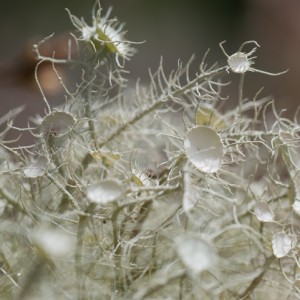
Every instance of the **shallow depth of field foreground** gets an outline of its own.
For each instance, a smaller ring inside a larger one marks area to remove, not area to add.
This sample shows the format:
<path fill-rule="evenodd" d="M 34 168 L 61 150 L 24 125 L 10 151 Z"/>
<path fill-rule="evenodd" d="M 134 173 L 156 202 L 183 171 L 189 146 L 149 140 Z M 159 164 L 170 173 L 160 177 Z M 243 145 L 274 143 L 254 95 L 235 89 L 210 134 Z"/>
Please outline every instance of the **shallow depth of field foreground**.
<path fill-rule="evenodd" d="M 255 55 L 260 55 L 257 41 L 246 41 L 233 53 L 227 53 L 225 41 L 216 48 L 225 58 L 225 64 L 206 65 L 206 53 L 196 75 L 189 70 L 194 60 L 178 63 L 173 72 L 165 74 L 163 59 L 155 72 L 149 72 L 149 83 L 127 81 L 126 61 L 132 60 L 139 43 L 127 40 L 126 28 L 110 12 L 102 11 L 100 4 L 96 3 L 90 20 L 84 20 L 67 11 L 75 30 L 70 36 L 69 55 L 64 59 L 43 56 L 40 50 L 51 36 L 32 47 L 38 60 L 35 75 L 45 109 L 43 114 L 30 119 L 26 128 L 19 128 L 14 125 L 15 118 L 22 113 L 22 106 L 0 117 L 0 239 L 0 298 L 23 300 L 148 299 L 193 300 L 270 299 L 275 300 L 300 299 L 299 233 L 300 229 L 300 140 L 299 111 L 291 118 L 286 118 L 284 112 L 276 110 L 273 98 L 263 96 L 263 91 L 254 91 L 251 98 L 244 97 L 243 88 L 247 81 L 247 73 L 251 72 L 263 79 L 267 76 L 285 76 L 286 70 L 261 70 L 255 63 Z M 46 97 L 39 79 L 39 66 L 50 62 L 65 93 L 65 101 L 60 107 L 53 107 Z M 61 77 L 58 68 L 62 63 L 79 75 L 76 87 L 69 87 Z M 17 136 L 30 133 L 35 141 L 32 145 L 12 146 L 18 144 L 18 139 L 13 141 L 8 136 L 12 131 Z M 230 84 L 237 92 L 237 100 L 223 92 Z M 232 78 L 239 78 L 237 86 L 231 83 Z"/>

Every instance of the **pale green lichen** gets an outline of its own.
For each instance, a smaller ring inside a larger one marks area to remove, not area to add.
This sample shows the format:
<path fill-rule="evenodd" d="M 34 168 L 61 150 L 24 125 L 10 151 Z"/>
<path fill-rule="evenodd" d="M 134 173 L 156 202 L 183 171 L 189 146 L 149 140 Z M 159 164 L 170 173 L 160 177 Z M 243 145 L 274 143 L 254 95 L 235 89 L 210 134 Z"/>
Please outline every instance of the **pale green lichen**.
<path fill-rule="evenodd" d="M 133 53 L 132 43 L 125 41 L 122 27 L 114 27 L 119 22 L 102 15 L 98 1 L 93 12 L 92 26 L 70 14 L 73 23 L 81 35 L 77 38 L 79 52 L 76 61 L 70 56 L 62 60 L 40 56 L 39 43 L 34 48 L 41 65 L 45 60 L 54 64 L 64 63 L 81 69 L 83 78 L 72 94 L 56 72 L 66 94 L 66 102 L 58 107 L 51 107 L 39 85 L 46 110 L 46 115 L 35 119 L 32 126 L 22 129 L 14 126 L 14 119 L 22 110 L 16 110 L 0 119 L 0 125 L 8 125 L 0 134 L 0 239 L 1 299 L 208 299 L 300 299 L 298 254 L 299 208 L 299 127 L 297 112 L 293 121 L 276 112 L 274 101 L 268 98 L 243 98 L 244 72 L 258 72 L 253 67 L 252 51 L 243 54 L 242 48 L 247 42 L 232 56 L 226 54 L 227 64 L 219 67 L 207 67 L 203 60 L 196 76 L 190 73 L 191 59 L 186 65 L 179 63 L 176 70 L 167 75 L 161 62 L 157 71 L 150 74 L 149 86 L 138 86 L 134 92 L 126 83 L 123 64 L 114 63 L 120 58 L 127 60 Z M 223 94 L 224 79 L 240 75 L 238 106 L 228 110 L 223 108 L 233 100 Z M 6 137 L 9 130 L 30 132 L 37 142 L 32 145 L 13 147 Z"/>

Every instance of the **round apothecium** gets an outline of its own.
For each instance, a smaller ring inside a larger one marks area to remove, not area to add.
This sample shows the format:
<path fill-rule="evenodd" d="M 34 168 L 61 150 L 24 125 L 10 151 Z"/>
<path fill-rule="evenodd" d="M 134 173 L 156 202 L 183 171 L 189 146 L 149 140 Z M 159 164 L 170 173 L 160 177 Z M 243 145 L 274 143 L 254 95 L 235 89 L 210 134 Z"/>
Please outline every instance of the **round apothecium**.
<path fill-rule="evenodd" d="M 59 137 L 63 136 L 67 134 L 72 130 L 76 123 L 76 121 L 75 117 L 71 114 L 66 112 L 59 111 L 55 111 L 50 114 L 46 116 L 43 120 L 41 124 L 41 130 L 43 134 L 48 134 L 52 136 Z"/>
<path fill-rule="evenodd" d="M 178 255 L 182 261 L 191 272 L 195 274 L 198 274 L 204 271 L 209 270 L 215 266 L 218 260 L 217 254 L 213 246 L 207 241 L 196 235 L 188 234 L 179 234 L 175 239 L 175 243 Z"/>
<path fill-rule="evenodd" d="M 255 41 L 251 40 L 252 41 L 247 41 L 242 44 L 239 48 L 237 52 L 231 55 L 228 55 L 223 46 L 224 42 L 226 41 L 221 42 L 219 45 L 222 51 L 227 58 L 228 68 L 227 66 L 227 71 L 230 70 L 235 73 L 238 73 L 243 74 L 249 71 L 251 72 L 255 72 L 260 73 L 267 75 L 275 76 L 283 74 L 287 72 L 287 70 L 282 72 L 276 73 L 272 73 L 256 69 L 252 67 L 253 66 L 255 57 L 252 56 L 252 55 L 260 45 Z M 247 53 L 243 52 L 242 51 L 243 47 L 249 44 L 254 44 L 255 46 L 252 50 Z"/>
<path fill-rule="evenodd" d="M 223 145 L 219 136 L 216 131 L 211 128 L 204 126 L 197 126 L 189 130 L 184 141 L 184 146 L 186 153 L 187 157 L 196 168 L 203 172 L 208 173 L 212 173 L 216 172 L 220 169 L 222 161 L 223 153 Z"/>
<path fill-rule="evenodd" d="M 237 52 L 229 57 L 228 60 L 228 64 L 231 70 L 235 73 L 244 73 L 251 70 L 251 66 L 253 63 L 253 62 L 248 56 L 248 54 L 241 52 Z"/>
<path fill-rule="evenodd" d="M 295 237 L 289 235 L 283 232 L 279 232 L 274 235 L 272 239 L 272 246 L 274 255 L 278 258 L 281 258 L 289 254 L 289 253 L 296 245 L 296 241 Z"/>
<path fill-rule="evenodd" d="M 88 200 L 92 203 L 101 204 L 107 204 L 115 201 L 116 200 L 123 194 L 124 190 L 122 185 L 119 181 L 112 179 L 104 179 L 96 183 L 92 184 L 87 187 L 87 196 Z"/>

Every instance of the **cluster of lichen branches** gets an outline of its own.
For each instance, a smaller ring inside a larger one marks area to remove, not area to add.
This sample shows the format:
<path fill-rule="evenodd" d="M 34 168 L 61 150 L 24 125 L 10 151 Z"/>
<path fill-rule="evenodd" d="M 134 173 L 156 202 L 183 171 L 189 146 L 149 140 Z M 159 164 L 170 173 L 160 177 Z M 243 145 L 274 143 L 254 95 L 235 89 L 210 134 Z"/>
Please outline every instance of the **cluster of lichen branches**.
<path fill-rule="evenodd" d="M 72 22 L 77 30 L 75 37 L 77 54 L 63 60 L 40 56 L 39 44 L 34 46 L 38 61 L 36 77 L 45 105 L 45 115 L 37 118 L 26 128 L 18 128 L 12 123 L 21 110 L 17 108 L 0 119 L 0 125 L 6 125 L 0 136 L 0 201 L 1 207 L 0 232 L 1 238 L 0 253 L 1 299 L 261 299 L 268 297 L 275 299 L 300 298 L 299 283 L 298 239 L 300 206 L 299 174 L 300 160 L 298 115 L 291 121 L 275 111 L 274 101 L 256 94 L 250 99 L 245 99 L 242 93 L 246 72 L 258 72 L 269 75 L 278 75 L 254 69 L 252 55 L 256 48 L 247 53 L 242 51 L 247 44 L 259 45 L 253 41 L 245 42 L 235 54 L 228 55 L 220 43 L 221 49 L 228 59 L 224 66 L 206 66 L 204 58 L 196 75 L 190 73 L 191 60 L 186 64 L 179 63 L 176 70 L 166 75 L 162 61 L 155 73 L 150 72 L 150 85 L 144 85 L 139 81 L 134 85 L 126 81 L 125 62 L 134 54 L 133 43 L 125 39 L 124 25 L 110 18 L 110 11 L 104 16 L 98 1 L 93 11 L 91 25 L 69 13 Z M 44 94 L 39 81 L 38 66 L 46 61 L 50 61 L 66 94 L 66 102 L 54 109 Z M 67 64 L 82 71 L 81 81 L 73 89 L 65 85 L 56 69 L 56 64 Z M 12 147 L 6 136 L 8 130 L 30 131 L 36 140 L 34 145 Z M 229 76 L 240 76 L 236 109 L 226 110 L 226 102 L 235 100 L 223 95 L 222 87 L 229 84 Z"/>

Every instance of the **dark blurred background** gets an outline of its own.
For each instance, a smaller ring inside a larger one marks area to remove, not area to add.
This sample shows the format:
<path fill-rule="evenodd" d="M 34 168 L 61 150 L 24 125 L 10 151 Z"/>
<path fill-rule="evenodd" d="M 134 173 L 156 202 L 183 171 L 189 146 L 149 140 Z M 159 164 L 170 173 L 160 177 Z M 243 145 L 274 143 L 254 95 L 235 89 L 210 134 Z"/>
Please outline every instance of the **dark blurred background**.
<path fill-rule="evenodd" d="M 126 23 L 127 39 L 134 41 L 147 41 L 143 44 L 137 46 L 138 51 L 128 65 L 131 79 L 139 77 L 146 81 L 149 67 L 154 71 L 158 66 L 160 57 L 164 57 L 164 64 L 167 70 L 175 68 L 179 58 L 186 62 L 192 54 L 196 54 L 195 70 L 206 50 L 211 49 L 208 62 L 224 62 L 225 58 L 218 45 L 220 41 L 227 40 L 225 47 L 230 54 L 236 51 L 241 43 L 247 40 L 256 40 L 261 46 L 257 53 L 256 68 L 273 72 L 278 72 L 290 68 L 289 74 L 278 77 L 270 77 L 258 74 L 247 74 L 246 80 L 245 95 L 251 98 L 261 86 L 265 86 L 263 95 L 274 95 L 278 109 L 286 107 L 292 113 L 298 105 L 300 96 L 300 58 L 300 0 L 189 0 L 101 0 L 105 12 L 109 5 L 113 7 L 112 16 L 117 16 L 119 20 Z M 50 56 L 53 50 L 63 57 L 66 52 L 66 35 L 73 27 L 64 8 L 69 8 L 75 16 L 83 16 L 90 25 L 91 9 L 95 0 L 56 0 L 46 1 L 30 0 L 18 1 L 2 1 L 0 13 L 0 32 L 1 36 L 0 59 L 0 116 L 16 106 L 26 104 L 26 108 L 18 122 L 20 126 L 26 124 L 27 117 L 43 111 L 43 105 L 40 94 L 34 81 L 34 58 L 32 54 L 32 44 L 55 31 L 55 39 L 43 50 Z M 51 105 L 55 106 L 63 101 L 62 91 L 56 81 L 50 65 L 40 68 L 40 79 Z M 234 103 L 236 96 L 233 92 L 231 102 Z M 64 69 L 58 69 L 64 75 Z M 66 76 L 71 75 L 67 71 Z"/>

